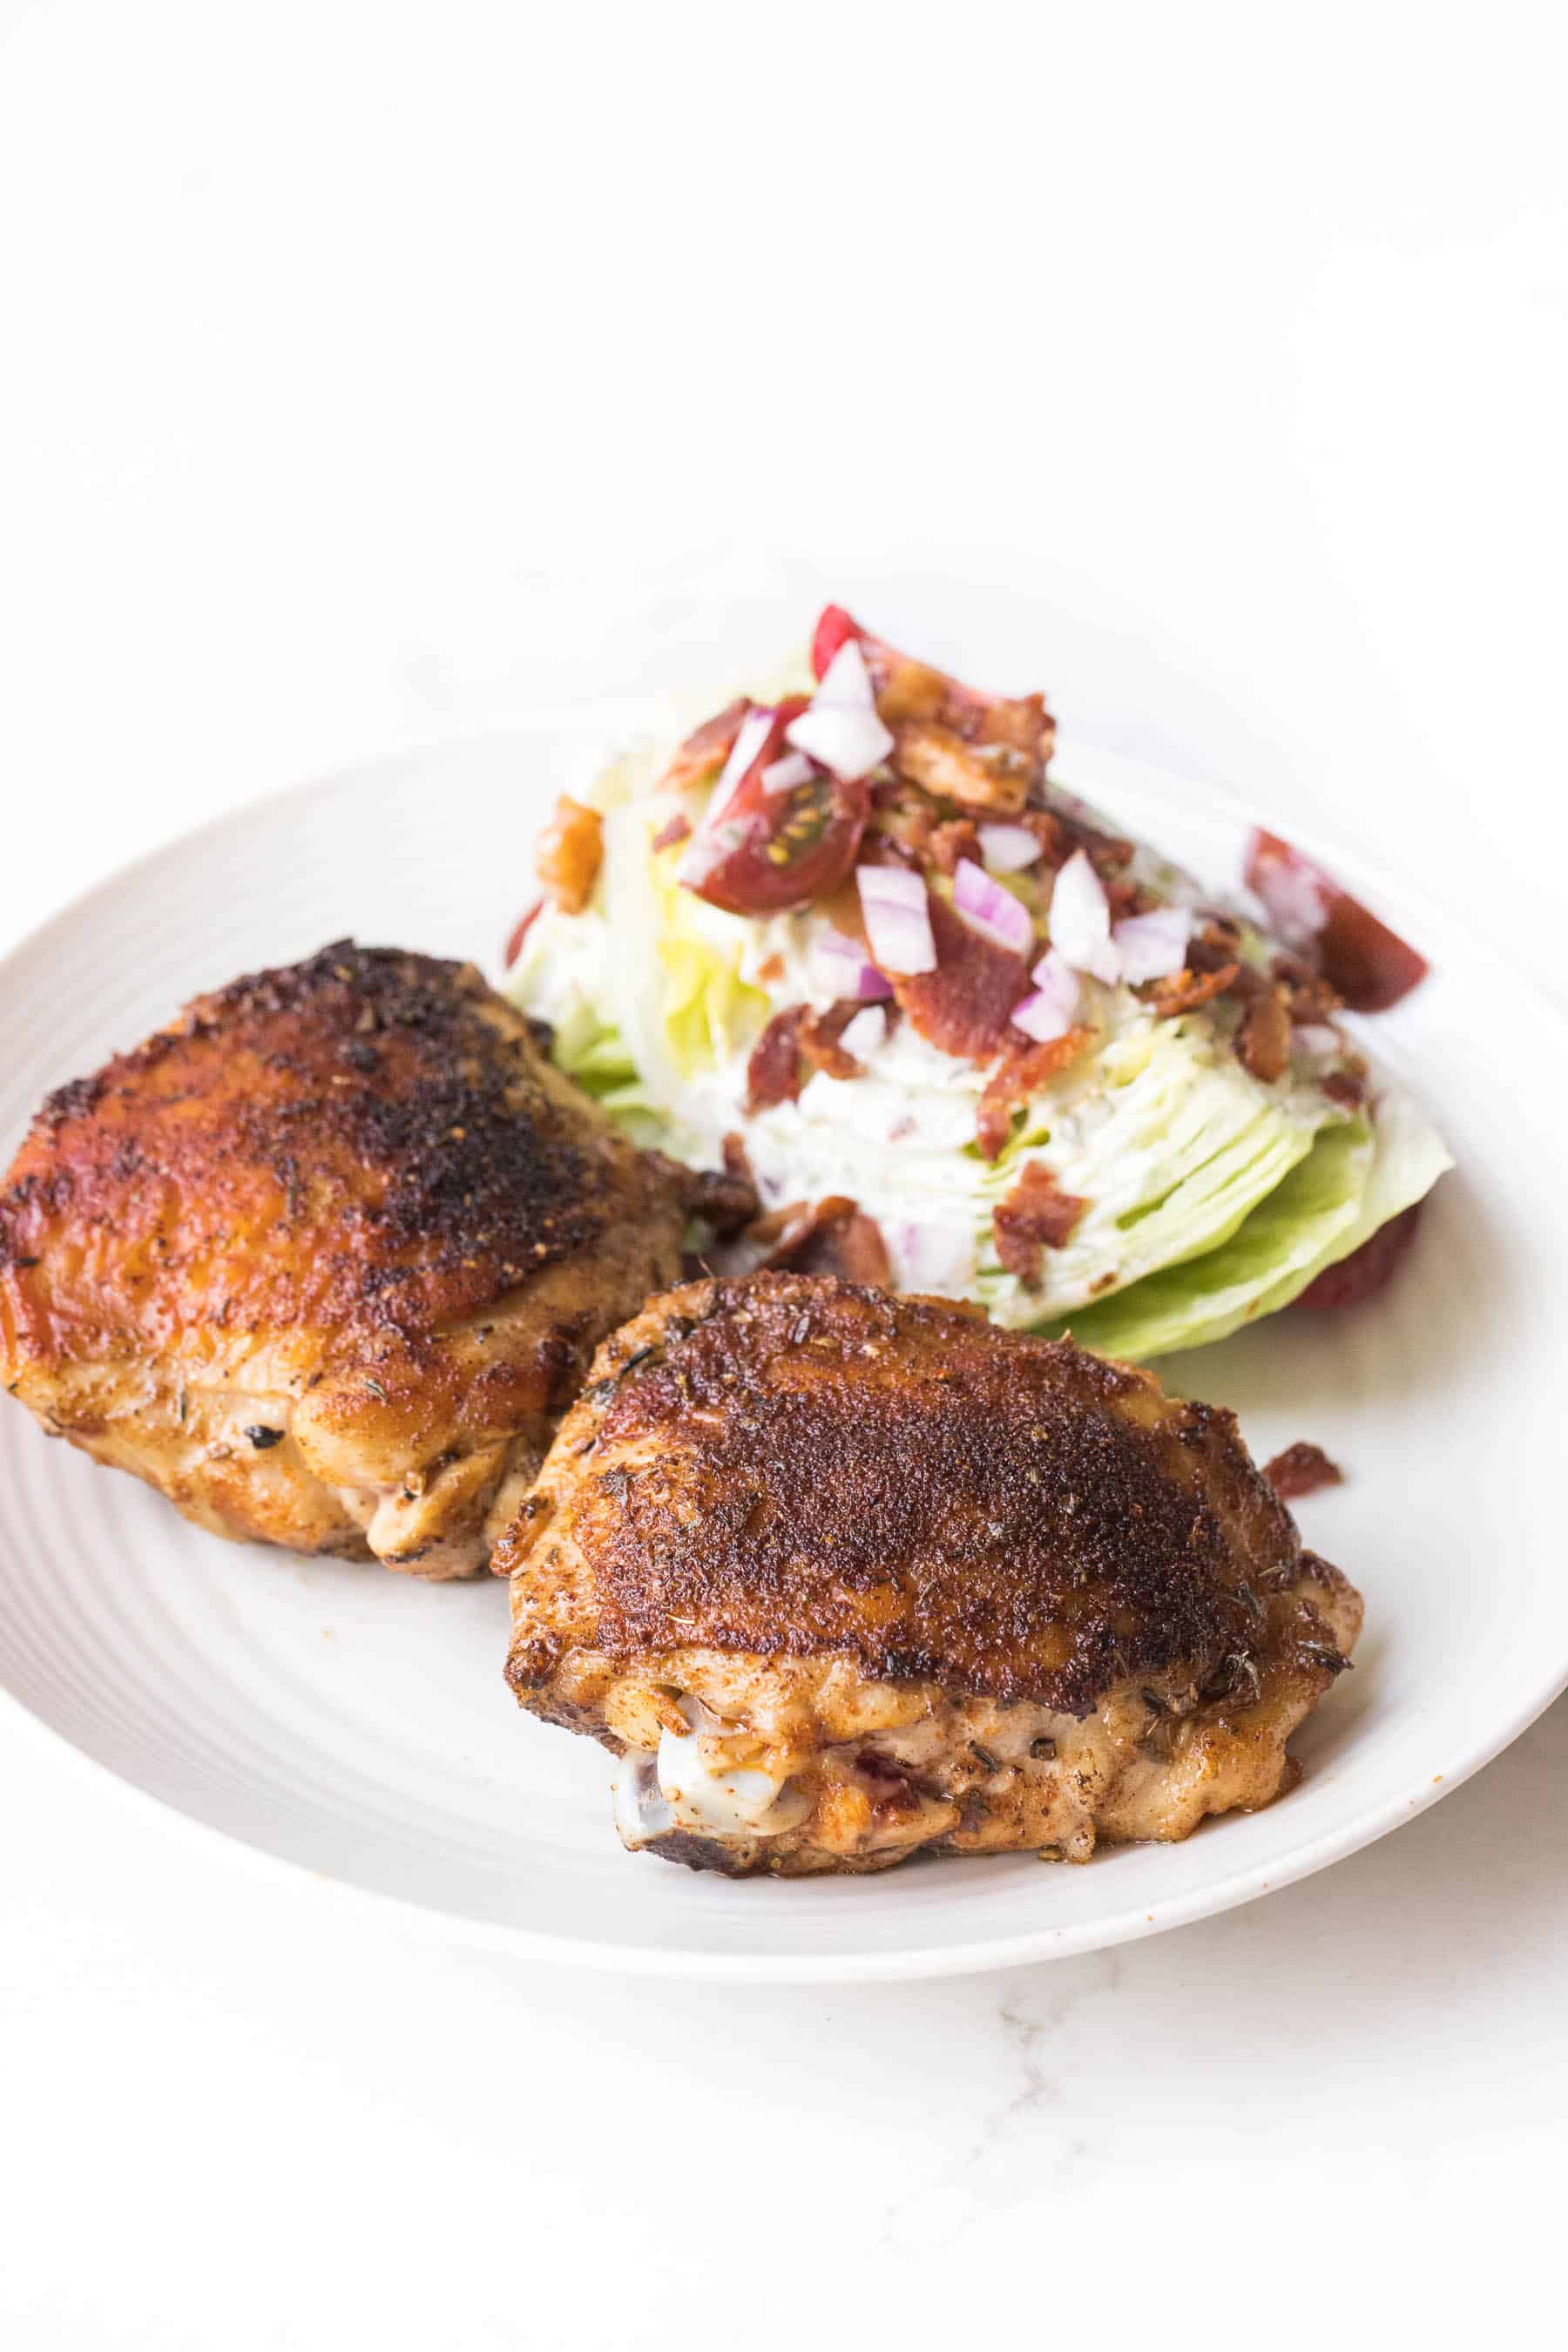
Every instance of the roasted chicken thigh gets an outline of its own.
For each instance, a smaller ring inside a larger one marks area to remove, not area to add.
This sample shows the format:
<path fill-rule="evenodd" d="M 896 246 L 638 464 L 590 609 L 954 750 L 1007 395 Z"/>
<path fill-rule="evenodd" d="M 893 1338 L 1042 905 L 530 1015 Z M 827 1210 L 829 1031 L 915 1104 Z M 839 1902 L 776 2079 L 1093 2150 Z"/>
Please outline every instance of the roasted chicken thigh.
<path fill-rule="evenodd" d="M 616 1818 L 626 1843 L 731 1874 L 876 1870 L 924 1850 L 954 1854 L 1022 1848 L 1081 1862 L 1100 1840 L 1182 1839 L 1208 1814 L 1268 1804 L 1292 1780 L 1286 1741 L 1344 1667 L 1361 1622 L 1361 1600 L 1340 1573 L 1302 1549 L 1292 1520 L 1251 1462 L 1227 1411 L 1168 1398 L 1150 1373 L 989 1325 L 973 1310 L 806 1276 L 767 1274 L 677 1288 L 606 1340 L 493 1565 L 511 1576 L 510 1682 L 521 1704 L 548 1720 L 594 1735 L 619 1755 Z"/>
<path fill-rule="evenodd" d="M 200 998 L 163 1032 L 48 1099 L 0 1191 L 0 1380 L 52 1433 L 160 1487 L 187 1517 L 216 1533 L 358 1557 L 441 1579 L 479 1570 L 528 1484 L 598 1340 L 679 1271 L 683 1225 L 701 1182 L 632 1147 L 541 1054 L 525 1020 L 467 966 L 345 942 Z"/>

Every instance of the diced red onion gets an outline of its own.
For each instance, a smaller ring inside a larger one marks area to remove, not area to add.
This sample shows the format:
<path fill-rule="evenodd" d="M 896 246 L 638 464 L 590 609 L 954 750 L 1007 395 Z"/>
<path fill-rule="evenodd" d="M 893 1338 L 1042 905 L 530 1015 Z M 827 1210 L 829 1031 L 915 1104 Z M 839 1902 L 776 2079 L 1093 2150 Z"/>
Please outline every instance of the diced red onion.
<path fill-rule="evenodd" d="M 1023 998 L 1013 1009 L 1009 1017 L 1012 1024 L 1037 1043 L 1047 1043 L 1065 1035 L 1071 1025 L 1070 1017 L 1063 1013 L 1056 999 L 1043 991 L 1037 991 Z"/>
<path fill-rule="evenodd" d="M 784 793 L 810 782 L 815 772 L 812 761 L 802 752 L 795 751 L 775 760 L 762 771 L 760 779 L 763 791 L 770 794 Z"/>
<path fill-rule="evenodd" d="M 1345 1041 L 1337 1030 L 1326 1023 L 1315 1023 L 1300 1025 L 1293 1032 L 1295 1045 L 1304 1053 L 1318 1055 L 1337 1055 L 1343 1050 Z"/>
<path fill-rule="evenodd" d="M 828 930 L 813 942 L 811 955 L 813 976 L 836 1001 L 877 1002 L 892 996 L 892 984 L 865 956 L 858 942 L 835 930 Z"/>
<path fill-rule="evenodd" d="M 1308 948 L 1324 929 L 1328 914 L 1327 901 L 1318 877 L 1304 864 L 1272 861 L 1254 877 L 1254 886 L 1268 912 L 1273 929 L 1286 946 L 1299 950 Z"/>
<path fill-rule="evenodd" d="M 1030 975 L 1036 990 L 1050 998 L 1068 1024 L 1076 1017 L 1081 997 L 1081 983 L 1078 974 L 1052 947 L 1038 961 Z"/>
<path fill-rule="evenodd" d="M 1056 876 L 1049 910 L 1050 941 L 1064 961 L 1078 971 L 1089 972 L 1110 983 L 1119 976 L 1119 959 L 1110 942 L 1109 903 L 1101 882 L 1084 850 L 1078 850 Z"/>
<path fill-rule="evenodd" d="M 1117 921 L 1111 931 L 1111 943 L 1119 960 L 1121 979 L 1131 986 L 1173 974 L 1184 968 L 1192 929 L 1191 910 L 1178 906 L 1166 906 Z"/>
<path fill-rule="evenodd" d="M 854 708 L 868 710 L 875 709 L 875 692 L 858 637 L 851 636 L 842 644 L 824 674 L 813 698 L 814 707 Z"/>
<path fill-rule="evenodd" d="M 953 876 L 953 905 L 974 927 L 1001 947 L 1022 953 L 1033 943 L 1033 927 L 1027 911 L 1014 896 L 971 859 L 959 859 Z"/>
<path fill-rule="evenodd" d="M 786 740 L 794 749 L 806 753 L 845 782 L 858 781 L 884 761 L 893 747 L 893 738 L 873 709 L 822 703 L 819 698 L 786 728 Z"/>
<path fill-rule="evenodd" d="M 733 793 L 762 750 L 777 714 L 773 708 L 758 706 L 750 710 L 741 725 L 737 737 L 713 791 L 705 815 L 705 822 L 711 822 L 721 816 Z"/>
<path fill-rule="evenodd" d="M 874 1055 L 885 1043 L 887 1033 L 887 1016 L 880 1004 L 867 1005 L 847 1023 L 838 1040 L 841 1048 L 854 1059 L 864 1061 Z"/>
<path fill-rule="evenodd" d="M 1023 870 L 1038 862 L 1042 855 L 1042 845 L 1036 835 L 1025 826 L 1000 822 L 978 825 L 978 838 L 984 865 L 992 873 L 1009 873 Z"/>
<path fill-rule="evenodd" d="M 857 880 L 868 941 L 876 963 L 888 971 L 910 975 L 934 970 L 938 964 L 926 887 L 920 875 L 901 866 L 861 866 L 857 868 Z"/>

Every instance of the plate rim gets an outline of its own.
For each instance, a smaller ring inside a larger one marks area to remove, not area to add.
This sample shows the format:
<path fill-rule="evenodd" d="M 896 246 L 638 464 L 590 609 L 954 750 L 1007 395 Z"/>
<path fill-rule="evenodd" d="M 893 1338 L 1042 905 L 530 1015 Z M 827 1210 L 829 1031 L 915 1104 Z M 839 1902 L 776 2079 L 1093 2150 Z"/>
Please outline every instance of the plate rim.
<path fill-rule="evenodd" d="M 791 1954 L 617 1943 L 495 1920 L 362 1885 L 206 1821 L 98 1759 L 0 1682 L 0 1711 L 71 1765 L 200 1852 L 246 1864 L 273 1885 L 321 1893 L 428 1937 L 559 1965 L 646 1978 L 736 1982 L 867 1983 L 967 1976 L 1107 1948 L 1216 1916 L 1303 1879 L 1370 1845 L 1438 1804 L 1519 1738 L 1568 1687 L 1568 1649 L 1504 1720 L 1491 1727 L 1412 1792 L 1393 1797 L 1276 1857 L 1264 1878 L 1252 1864 L 1180 1895 L 1080 1923 L 898 1949 Z M 363 790 L 369 781 L 456 756 L 498 754 L 552 730 L 606 737 L 649 723 L 650 700 L 627 697 L 615 701 L 547 706 L 508 726 L 444 731 L 256 794 L 147 848 L 69 899 L 0 955 L 0 989 L 5 989 L 76 924 L 203 844 L 300 797 Z M 1062 741 L 1054 762 L 1068 788 L 1173 788 L 1201 814 L 1310 838 L 1312 854 L 1397 919 L 1413 909 L 1418 933 L 1424 905 L 1465 953 L 1506 973 L 1510 997 L 1568 1045 L 1568 1017 L 1532 973 L 1452 905 L 1382 876 L 1357 849 L 1306 811 L 1293 820 L 1236 789 L 1075 737 Z M 493 963 L 477 945 L 473 961 L 493 972 Z"/>

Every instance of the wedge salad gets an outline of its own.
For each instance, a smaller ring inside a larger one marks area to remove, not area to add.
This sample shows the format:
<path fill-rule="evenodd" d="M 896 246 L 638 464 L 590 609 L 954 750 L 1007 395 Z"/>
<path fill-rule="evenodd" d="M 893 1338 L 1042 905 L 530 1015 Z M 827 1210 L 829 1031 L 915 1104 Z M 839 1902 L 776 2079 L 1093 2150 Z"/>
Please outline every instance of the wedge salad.
<path fill-rule="evenodd" d="M 554 1059 L 639 1140 L 698 1165 L 724 1160 L 755 1184 L 763 1213 L 740 1247 L 754 1262 L 822 1268 L 981 1304 L 1001 1324 L 1071 1332 L 1083 1345 L 1138 1360 L 1207 1342 L 1292 1302 L 1343 1304 L 1387 1278 L 1423 1197 L 1450 1161 L 1418 1106 L 1373 1069 L 1338 1016 L 1393 1003 L 1426 970 L 1415 952 L 1277 836 L 1255 836 L 1245 898 L 1221 904 L 1153 849 L 1131 841 L 1047 772 L 1055 732 L 1042 698 L 985 695 L 897 652 L 830 605 L 798 673 L 737 699 L 675 742 L 640 747 L 559 808 L 537 854 L 541 890 L 510 941 L 506 987 L 552 1034 Z"/>

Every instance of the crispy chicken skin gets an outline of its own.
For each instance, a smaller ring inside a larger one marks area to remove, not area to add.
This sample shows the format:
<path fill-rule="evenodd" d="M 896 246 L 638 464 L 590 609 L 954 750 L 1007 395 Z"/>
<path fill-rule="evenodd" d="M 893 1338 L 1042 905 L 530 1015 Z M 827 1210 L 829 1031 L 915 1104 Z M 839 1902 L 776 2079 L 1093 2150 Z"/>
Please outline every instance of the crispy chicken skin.
<path fill-rule="evenodd" d="M 1293 1779 L 1285 1742 L 1336 1677 L 1360 1629 L 1361 1601 L 1342 1575 L 1309 1552 L 1221 1409 L 1169 1399 L 1148 1372 L 992 1326 L 973 1311 L 821 1277 L 764 1274 L 689 1285 L 658 1300 L 607 1341 L 492 1564 L 511 1576 L 510 1683 L 523 1706 L 621 1753 L 616 1815 L 625 1843 L 732 1874 L 879 1869 L 922 1850 L 951 1853 L 1023 1848 L 1084 1861 L 1099 1840 L 1182 1839 L 1209 1813 L 1268 1804 Z"/>
<path fill-rule="evenodd" d="M 174 1024 L 46 1103 L 0 1192 L 0 1380 L 53 1433 L 160 1487 L 187 1517 L 218 1534 L 354 1557 L 440 1579 L 479 1570 L 527 1486 L 599 1339 L 678 1270 L 692 1179 L 635 1150 L 541 1055 L 523 1018 L 468 966 L 345 942 L 198 999 Z"/>

